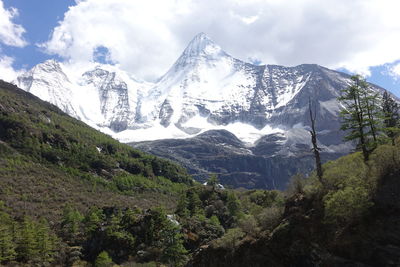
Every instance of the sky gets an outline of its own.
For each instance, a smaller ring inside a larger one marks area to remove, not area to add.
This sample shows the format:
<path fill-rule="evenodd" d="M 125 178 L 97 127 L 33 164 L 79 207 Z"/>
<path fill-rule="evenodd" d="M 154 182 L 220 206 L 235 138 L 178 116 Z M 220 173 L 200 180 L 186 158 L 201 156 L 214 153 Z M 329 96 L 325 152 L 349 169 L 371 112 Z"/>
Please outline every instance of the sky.
<path fill-rule="evenodd" d="M 260 64 L 274 64 L 288 66 L 293 66 L 305 63 L 313 63 L 345 72 L 362 74 L 369 81 L 385 88 L 400 97 L 400 21 L 399 17 L 400 1 L 395 0 L 217 0 L 44 0 L 0 0 L 0 78 L 10 81 L 22 72 L 45 60 L 54 58 L 65 63 L 96 62 L 114 64 L 141 80 L 154 81 L 165 73 L 183 51 L 185 47 L 196 34 L 204 32 L 229 54 L 244 61 Z"/>

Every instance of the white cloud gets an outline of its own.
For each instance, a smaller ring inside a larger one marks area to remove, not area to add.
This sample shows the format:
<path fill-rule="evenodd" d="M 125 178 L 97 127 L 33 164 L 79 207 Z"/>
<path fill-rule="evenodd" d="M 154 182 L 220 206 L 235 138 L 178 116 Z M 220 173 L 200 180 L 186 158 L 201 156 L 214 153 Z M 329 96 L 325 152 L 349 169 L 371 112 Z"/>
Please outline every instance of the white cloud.
<path fill-rule="evenodd" d="M 394 80 L 399 81 L 400 79 L 400 63 L 398 63 L 394 65 L 389 68 L 389 73 L 393 78 Z"/>
<path fill-rule="evenodd" d="M 24 32 L 25 34 L 25 29 L 20 25 L 13 23 L 13 19 L 18 16 L 18 10 L 14 8 L 5 9 L 2 1 L 0 0 L 0 42 L 4 44 L 9 46 L 22 47 L 27 44 L 23 37 Z"/>
<path fill-rule="evenodd" d="M 23 70 L 18 71 L 14 70 L 13 66 L 12 65 L 14 61 L 15 60 L 11 57 L 5 56 L 0 56 L 0 79 L 2 79 L 5 81 L 10 82 L 14 81 L 17 77 L 19 75 L 20 75 Z"/>
<path fill-rule="evenodd" d="M 398 16 L 400 0 L 356 0 L 352 1 L 340 0 L 299 0 L 295 1 L 285 0 L 140 0 L 133 1 L 118 0 L 79 0 L 76 6 L 70 8 L 61 22 L 54 30 L 49 41 L 42 45 L 49 53 L 57 54 L 71 61 L 91 61 L 95 47 L 103 46 L 108 48 L 110 59 L 118 63 L 120 67 L 145 79 L 154 79 L 163 74 L 173 63 L 193 36 L 199 32 L 205 32 L 229 53 L 241 59 L 253 58 L 268 64 L 295 65 L 305 63 L 316 63 L 332 68 L 343 67 L 351 71 L 369 74 L 369 67 L 400 60 L 400 20 Z"/>

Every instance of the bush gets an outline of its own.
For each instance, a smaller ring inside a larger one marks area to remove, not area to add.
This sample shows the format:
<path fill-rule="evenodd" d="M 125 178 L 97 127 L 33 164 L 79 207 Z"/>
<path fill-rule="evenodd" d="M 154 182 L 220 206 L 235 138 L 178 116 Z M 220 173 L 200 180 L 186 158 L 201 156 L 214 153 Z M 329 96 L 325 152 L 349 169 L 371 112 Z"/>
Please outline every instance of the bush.
<path fill-rule="evenodd" d="M 337 160 L 326 163 L 323 167 L 324 171 L 324 179 L 327 183 L 327 187 L 335 189 L 341 188 L 347 184 L 350 180 L 354 181 L 359 180 L 367 181 L 368 174 L 368 169 L 363 159 L 362 154 L 358 152 L 342 157 Z"/>
<path fill-rule="evenodd" d="M 108 267 L 113 265 L 112 259 L 110 257 L 106 251 L 102 251 L 97 257 L 94 266 L 97 267 Z"/>
<path fill-rule="evenodd" d="M 271 207 L 264 208 L 256 218 L 261 228 L 265 230 L 270 230 L 277 226 L 281 220 L 281 219 L 283 212 L 283 207 L 273 206 Z"/>
<path fill-rule="evenodd" d="M 368 208 L 372 206 L 368 190 L 362 186 L 348 186 L 335 192 L 331 192 L 327 194 L 324 198 L 325 211 L 325 215 L 327 222 L 334 223 L 347 223 L 360 217 L 366 212 Z"/>
<path fill-rule="evenodd" d="M 245 235 L 245 233 L 239 228 L 231 228 L 233 229 L 229 229 L 225 234 L 225 235 L 215 241 L 214 244 L 215 246 L 220 247 L 231 250 L 233 250 L 236 248 L 240 241 Z"/>
<path fill-rule="evenodd" d="M 245 233 L 252 236 L 256 236 L 259 233 L 260 229 L 258 226 L 258 223 L 256 219 L 251 215 L 247 215 L 238 222 L 240 223 L 238 223 L 241 230 Z"/>
<path fill-rule="evenodd" d="M 264 207 L 268 207 L 272 206 L 275 202 L 283 202 L 283 200 L 281 196 L 279 191 L 273 190 L 255 190 L 254 192 L 250 193 L 249 197 L 251 202 L 255 203 L 257 205 Z"/>
<path fill-rule="evenodd" d="M 377 148 L 371 156 L 371 168 L 372 172 L 371 173 L 377 180 L 382 177 L 392 172 L 393 173 L 400 170 L 400 150 L 398 146 L 382 145 Z"/>
<path fill-rule="evenodd" d="M 304 190 L 305 178 L 303 174 L 296 174 L 290 178 L 289 183 L 287 187 L 286 193 L 290 196 L 291 195 L 300 194 L 304 193 Z"/>

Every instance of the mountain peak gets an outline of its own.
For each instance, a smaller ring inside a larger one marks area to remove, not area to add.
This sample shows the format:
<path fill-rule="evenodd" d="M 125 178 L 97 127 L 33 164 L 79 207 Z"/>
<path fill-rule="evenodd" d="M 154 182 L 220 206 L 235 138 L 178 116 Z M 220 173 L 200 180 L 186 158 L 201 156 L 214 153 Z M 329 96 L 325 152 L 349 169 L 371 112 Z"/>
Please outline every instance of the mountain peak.
<path fill-rule="evenodd" d="M 229 55 L 223 51 L 221 47 L 218 45 L 208 36 L 205 33 L 201 32 L 194 37 L 189 43 L 181 55 L 170 70 L 168 71 L 166 75 L 171 71 L 174 72 L 178 70 L 176 69 L 181 69 L 185 66 L 189 66 L 193 64 L 196 64 L 200 62 L 207 61 L 219 60 L 221 58 L 225 57 L 229 57 Z"/>
<path fill-rule="evenodd" d="M 205 33 L 203 32 L 201 32 L 194 36 L 194 37 L 190 43 L 195 42 L 209 42 L 213 43 L 212 39 Z"/>
<path fill-rule="evenodd" d="M 224 53 L 220 46 L 214 43 L 214 41 L 208 36 L 205 33 L 201 32 L 194 37 L 183 52 L 183 55 L 193 57 L 199 56 L 216 55 L 223 53 Z"/>
<path fill-rule="evenodd" d="M 57 61 L 53 59 L 51 59 L 44 61 L 45 62 L 39 64 L 34 67 L 33 67 L 31 71 L 36 72 L 38 71 L 53 72 L 53 71 L 62 73 L 62 69 L 60 63 Z"/>

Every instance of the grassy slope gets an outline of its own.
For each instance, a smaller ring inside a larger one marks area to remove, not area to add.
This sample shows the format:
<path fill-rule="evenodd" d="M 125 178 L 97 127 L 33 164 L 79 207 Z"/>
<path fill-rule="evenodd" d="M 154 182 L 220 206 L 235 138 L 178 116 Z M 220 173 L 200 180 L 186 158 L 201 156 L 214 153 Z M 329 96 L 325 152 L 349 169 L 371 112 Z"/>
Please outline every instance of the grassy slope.
<path fill-rule="evenodd" d="M 138 206 L 145 208 L 162 204 L 170 208 L 174 205 L 177 194 L 193 182 L 184 169 L 170 162 L 146 154 L 122 144 L 67 115 L 54 106 L 10 84 L 0 81 L 0 200 L 13 209 L 14 215 L 45 215 L 50 219 L 58 217 L 65 203 L 70 203 L 83 210 L 93 205 L 100 206 Z"/>

